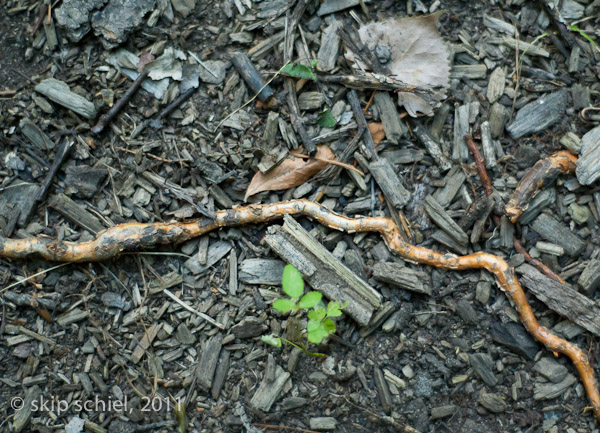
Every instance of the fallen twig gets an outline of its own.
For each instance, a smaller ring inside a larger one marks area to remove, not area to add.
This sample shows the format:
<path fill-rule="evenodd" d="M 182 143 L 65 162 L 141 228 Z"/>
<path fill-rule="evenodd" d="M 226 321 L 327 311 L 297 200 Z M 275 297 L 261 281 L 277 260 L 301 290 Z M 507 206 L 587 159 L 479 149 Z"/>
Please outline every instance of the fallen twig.
<path fill-rule="evenodd" d="M 98 122 L 90 130 L 91 133 L 96 135 L 100 134 L 111 121 L 128 102 L 138 89 L 149 73 L 149 69 L 144 69 L 138 76 L 121 98 L 106 114 L 102 115 Z"/>
<path fill-rule="evenodd" d="M 477 171 L 487 196 L 491 196 L 493 193 L 492 189 L 492 185 L 485 166 L 485 161 L 471 135 L 467 134 L 464 138 L 465 139 L 465 143 L 472 154 L 475 160 Z"/>
<path fill-rule="evenodd" d="M 547 158 L 540 160 L 524 175 L 504 209 L 511 222 L 515 223 L 521 215 L 528 207 L 531 201 L 541 189 L 549 185 L 554 182 L 559 174 L 567 174 L 575 171 L 577 159 L 577 157 L 567 151 L 560 151 L 551 155 Z"/>
<path fill-rule="evenodd" d="M 44 200 L 46 196 L 54 178 L 57 174 L 58 170 L 71 149 L 73 144 L 72 140 L 65 139 L 58 148 L 52 165 L 48 171 L 44 180 L 35 198 L 33 203 L 26 211 L 26 213 L 23 217 L 23 224 L 27 223 L 33 212 L 35 212 L 37 205 Z"/>
<path fill-rule="evenodd" d="M 77 243 L 54 240 L 44 237 L 17 239 L 0 238 L 0 257 L 11 258 L 24 258 L 37 254 L 49 260 L 68 262 L 99 261 L 114 257 L 123 251 L 143 247 L 149 247 L 157 244 L 178 243 L 202 235 L 218 228 L 268 222 L 286 215 L 305 215 L 328 227 L 349 233 L 362 232 L 376 232 L 381 235 L 390 251 L 410 261 L 445 269 L 456 270 L 485 269 L 494 275 L 498 284 L 512 299 L 523 324 L 530 334 L 550 350 L 568 356 L 574 364 L 580 376 L 587 393 L 596 418 L 600 421 L 600 395 L 594 373 L 587 355 L 575 345 L 555 335 L 547 328 L 539 324 L 533 313 L 514 271 L 504 259 L 494 255 L 480 252 L 463 256 L 444 254 L 422 247 L 412 245 L 404 241 L 397 225 L 389 218 L 378 217 L 350 218 L 335 213 L 319 204 L 306 200 L 293 200 L 271 204 L 256 204 L 244 207 L 218 211 L 214 219 L 207 218 L 186 222 L 158 223 L 128 223 L 115 226 L 101 233 L 93 241 Z"/>

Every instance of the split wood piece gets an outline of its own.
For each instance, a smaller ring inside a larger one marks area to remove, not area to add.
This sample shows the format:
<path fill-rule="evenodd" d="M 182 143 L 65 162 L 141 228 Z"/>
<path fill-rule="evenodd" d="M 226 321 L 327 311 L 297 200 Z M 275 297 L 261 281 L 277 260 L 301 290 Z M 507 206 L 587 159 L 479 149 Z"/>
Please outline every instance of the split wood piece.
<path fill-rule="evenodd" d="M 511 198 L 505 207 L 505 213 L 513 223 L 517 222 L 522 213 L 528 208 L 530 202 L 541 190 L 554 182 L 559 174 L 566 174 L 574 172 L 576 168 L 577 158 L 576 156 L 567 151 L 560 151 L 551 155 L 547 158 L 539 160 L 532 168 L 527 171 L 517 186 Z"/>
<path fill-rule="evenodd" d="M 590 298 L 578 292 L 565 283 L 561 283 L 544 275 L 533 266 L 526 264 L 522 264 L 516 270 L 517 273 L 522 275 L 520 279 L 532 294 L 554 311 L 597 336 L 600 336 L 600 307 Z"/>
<path fill-rule="evenodd" d="M 303 228 L 292 218 L 287 215 L 284 219 L 284 226 L 273 226 L 268 229 L 268 233 L 265 237 L 265 243 L 286 262 L 296 267 L 311 286 L 325 295 L 328 299 L 342 303 L 348 302 L 345 312 L 362 326 L 366 326 L 370 321 L 374 313 L 381 305 L 382 296 L 362 279 L 358 277 Z"/>
<path fill-rule="evenodd" d="M 481 141 L 484 159 L 487 168 L 494 168 L 497 164 L 495 151 L 494 144 L 492 138 L 491 127 L 489 121 L 485 121 L 481 123 L 480 128 Z"/>
<path fill-rule="evenodd" d="M 264 378 L 250 401 L 250 406 L 261 411 L 268 412 L 279 397 L 285 384 L 290 377 L 290 373 L 283 370 L 280 366 L 276 366 L 274 373 L 274 380 L 269 380 L 269 375 L 265 373 Z"/>
<path fill-rule="evenodd" d="M 215 375 L 222 346 L 223 336 L 219 333 L 218 333 L 208 339 L 203 345 L 200 358 L 195 370 L 196 383 L 201 391 L 207 391 L 211 390 L 213 383 L 213 379 Z"/>
<path fill-rule="evenodd" d="M 94 104 L 83 97 L 71 91 L 69 87 L 65 82 L 57 80 L 53 78 L 49 78 L 44 80 L 36 86 L 34 90 L 50 99 L 56 103 L 61 105 L 88 119 L 94 119 L 97 113 Z"/>
<path fill-rule="evenodd" d="M 101 133 L 112 120 L 128 102 L 137 91 L 145 78 L 149 75 L 149 69 L 144 69 L 138 76 L 121 98 L 106 114 L 102 115 L 96 125 L 90 129 L 90 133 L 97 135 Z"/>
<path fill-rule="evenodd" d="M 231 352 L 227 350 L 222 350 L 218 361 L 212 384 L 211 389 L 211 394 L 212 398 L 216 401 L 219 397 L 222 389 L 226 381 L 228 375 L 230 364 L 230 356 Z"/>
<path fill-rule="evenodd" d="M 57 151 L 52 165 L 48 171 L 44 180 L 32 204 L 26 208 L 26 212 L 22 215 L 20 220 L 23 226 L 26 225 L 31 215 L 35 210 L 36 206 L 45 199 L 54 178 L 59 169 L 72 147 L 74 141 L 68 140 L 64 140 L 61 144 Z"/>
<path fill-rule="evenodd" d="M 435 223 L 437 225 L 453 239 L 459 244 L 463 246 L 467 245 L 468 241 L 468 236 L 462 229 L 447 213 L 443 208 L 432 196 L 429 195 L 425 197 L 424 204 L 425 209 L 428 214 Z"/>
<path fill-rule="evenodd" d="M 364 131 L 364 140 L 365 146 L 361 146 L 363 151 L 364 155 L 375 162 L 378 158 L 374 142 L 363 113 L 358 95 L 355 90 L 351 90 L 348 94 L 348 100 L 351 106 L 354 116 L 359 127 L 359 131 Z"/>
<path fill-rule="evenodd" d="M 444 208 L 448 207 L 454 199 L 460 188 L 464 183 L 466 179 L 466 175 L 461 169 L 459 165 L 455 165 L 448 173 L 444 179 L 445 183 L 444 187 L 434 192 L 433 196 L 438 203 Z"/>
<path fill-rule="evenodd" d="M 18 306 L 33 307 L 40 307 L 44 308 L 48 310 L 56 310 L 58 306 L 58 302 L 56 300 L 45 298 L 33 296 L 25 293 L 20 293 L 14 292 L 9 290 L 9 291 L 4 292 L 2 296 L 6 300 L 15 304 Z"/>
<path fill-rule="evenodd" d="M 98 218 L 86 210 L 70 198 L 63 194 L 60 193 L 52 196 L 48 204 L 48 205 L 73 223 L 79 226 L 93 234 L 97 234 L 105 229 L 104 226 Z"/>
<path fill-rule="evenodd" d="M 29 140 L 32 144 L 41 150 L 44 151 L 52 150 L 55 146 L 51 139 L 35 124 L 30 120 L 25 118 L 20 121 L 19 126 L 21 131 Z"/>
<path fill-rule="evenodd" d="M 431 285 L 427 284 L 427 277 L 422 273 L 405 266 L 401 263 L 389 262 L 379 262 L 374 265 L 373 270 L 373 277 L 376 279 L 404 289 L 423 294 L 431 295 L 432 292 Z"/>
<path fill-rule="evenodd" d="M 153 341 L 162 327 L 163 323 L 159 323 L 153 325 L 149 328 L 147 330 L 139 344 L 135 348 L 131 357 L 132 363 L 137 364 L 141 360 L 146 351 L 151 345 Z"/>
<path fill-rule="evenodd" d="M 412 131 L 419 140 L 423 145 L 434 160 L 440 168 L 444 171 L 450 170 L 452 167 L 452 163 L 442 151 L 438 143 L 433 139 L 420 122 L 414 121 L 412 123 L 413 127 Z"/>
<path fill-rule="evenodd" d="M 596 259 L 592 259 L 588 263 L 580 276 L 578 280 L 578 284 L 582 286 L 583 290 L 590 294 L 596 289 L 600 286 L 600 260 Z"/>
<path fill-rule="evenodd" d="M 381 119 L 387 140 L 394 144 L 399 144 L 401 137 L 407 132 L 407 128 L 402 122 L 397 111 L 396 103 L 389 94 L 388 92 L 376 92 L 374 98 L 374 100 L 381 117 Z"/>
<path fill-rule="evenodd" d="M 477 146 L 472 137 L 471 134 L 467 134 L 464 138 L 465 143 L 472 154 L 475 160 L 477 171 L 487 196 L 491 196 L 493 194 L 492 185 L 485 166 L 485 161 Z"/>
<path fill-rule="evenodd" d="M 286 93 L 286 98 L 290 112 L 290 120 L 294 130 L 300 137 L 306 152 L 311 156 L 317 153 L 316 143 L 313 142 L 306 129 L 300 111 L 296 94 L 294 78 L 286 78 L 284 82 L 284 89 Z M 285 34 L 283 56 L 284 64 L 292 61 L 294 42 L 296 34 L 296 29 L 300 19 L 304 13 L 308 4 L 308 0 L 299 0 L 296 5 L 289 20 Z"/>
<path fill-rule="evenodd" d="M 391 394 L 383 373 L 379 367 L 375 366 L 374 369 L 374 377 L 375 385 L 377 392 L 383 411 L 388 414 L 392 411 L 393 405 Z"/>
<path fill-rule="evenodd" d="M 389 161 L 385 158 L 381 158 L 370 163 L 369 164 L 369 170 L 382 191 L 396 209 L 400 209 L 406 205 L 410 200 L 411 196 L 409 191 L 404 186 L 403 181 L 397 173 L 397 171 Z"/>
<path fill-rule="evenodd" d="M 531 229 L 535 231 L 548 240 L 553 243 L 562 246 L 567 254 L 571 256 L 576 256 L 583 251 L 586 245 L 584 241 L 561 222 L 548 214 L 542 213 L 530 224 Z"/>
<path fill-rule="evenodd" d="M 462 256 L 441 253 L 422 247 L 415 246 L 404 241 L 399 228 L 391 219 L 380 217 L 350 218 L 335 213 L 317 203 L 306 200 L 294 200 L 270 204 L 257 204 L 233 209 L 218 211 L 215 219 L 202 219 L 188 222 L 156 223 L 147 224 L 135 223 L 122 224 L 109 229 L 102 233 L 93 241 L 78 243 L 51 240 L 38 237 L 22 239 L 0 238 L 0 257 L 11 258 L 23 258 L 38 254 L 49 260 L 75 262 L 104 260 L 117 255 L 124 250 L 159 244 L 182 242 L 219 228 L 266 222 L 281 218 L 285 215 L 304 215 L 330 228 L 348 232 L 375 232 L 380 233 L 390 251 L 409 261 L 450 270 L 486 269 L 494 275 L 499 286 L 513 301 L 523 324 L 530 334 L 551 351 L 563 354 L 571 359 L 581 378 L 595 416 L 600 422 L 600 395 L 594 373 L 586 353 L 573 344 L 557 336 L 537 321 L 514 271 L 506 261 L 496 255 L 480 252 Z"/>
<path fill-rule="evenodd" d="M 239 271 L 239 280 L 244 283 L 251 284 L 280 285 L 285 264 L 282 260 L 274 259 L 252 258 L 254 259 L 247 259 L 242 261 Z"/>

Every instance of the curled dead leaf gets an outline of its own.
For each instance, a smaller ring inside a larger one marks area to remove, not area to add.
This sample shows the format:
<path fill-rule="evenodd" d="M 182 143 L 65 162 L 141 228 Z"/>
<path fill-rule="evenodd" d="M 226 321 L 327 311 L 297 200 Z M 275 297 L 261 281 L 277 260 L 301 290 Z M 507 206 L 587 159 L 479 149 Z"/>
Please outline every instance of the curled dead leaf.
<path fill-rule="evenodd" d="M 401 17 L 374 22 L 361 26 L 358 31 L 361 40 L 369 50 L 387 53 L 388 58 L 385 66 L 390 70 L 390 77 L 412 86 L 435 89 L 427 99 L 417 94 L 405 91 L 398 93 L 398 103 L 403 106 L 412 117 L 416 117 L 418 112 L 428 115 L 433 115 L 433 109 L 446 97 L 446 91 L 449 86 L 450 72 L 449 52 L 437 28 L 437 24 L 441 11 L 430 15 L 411 17 Z M 357 71 L 365 71 L 367 67 L 352 51 L 347 50 L 346 57 Z M 376 78 L 381 74 L 370 73 Z"/>
<path fill-rule="evenodd" d="M 292 188 L 301 185 L 328 165 L 327 160 L 334 160 L 335 156 L 332 150 L 326 145 L 317 146 L 317 152 L 314 159 L 292 158 L 287 158 L 280 164 L 264 174 L 259 171 L 254 175 L 246 192 L 245 199 L 259 192 L 265 191 L 282 190 Z"/>
<path fill-rule="evenodd" d="M 368 127 L 375 145 L 377 145 L 384 139 L 386 135 L 381 122 L 372 122 L 368 124 Z"/>

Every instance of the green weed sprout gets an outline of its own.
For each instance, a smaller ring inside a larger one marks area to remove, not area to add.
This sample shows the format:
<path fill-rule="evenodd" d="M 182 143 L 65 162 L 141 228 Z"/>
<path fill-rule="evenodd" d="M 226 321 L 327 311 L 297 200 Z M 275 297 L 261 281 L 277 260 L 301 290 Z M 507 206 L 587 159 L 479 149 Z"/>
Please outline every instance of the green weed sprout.
<path fill-rule="evenodd" d="M 326 306 L 322 301 L 322 293 L 315 291 L 311 291 L 304 293 L 305 288 L 302 276 L 296 268 L 289 264 L 284 267 L 282 279 L 282 287 L 284 292 L 289 298 L 278 299 L 273 304 L 274 309 L 283 313 L 306 310 L 308 319 L 305 334 L 309 343 L 320 344 L 322 340 L 328 337 L 336 331 L 336 326 L 332 318 L 342 316 L 342 310 L 347 304 L 342 305 L 338 302 L 334 301 L 329 302 Z M 315 356 L 326 356 L 319 353 L 308 352 L 303 344 L 297 344 L 278 336 L 271 334 L 272 335 L 262 336 L 261 340 L 266 343 L 276 347 L 282 347 L 282 341 L 300 349 L 306 353 Z"/>

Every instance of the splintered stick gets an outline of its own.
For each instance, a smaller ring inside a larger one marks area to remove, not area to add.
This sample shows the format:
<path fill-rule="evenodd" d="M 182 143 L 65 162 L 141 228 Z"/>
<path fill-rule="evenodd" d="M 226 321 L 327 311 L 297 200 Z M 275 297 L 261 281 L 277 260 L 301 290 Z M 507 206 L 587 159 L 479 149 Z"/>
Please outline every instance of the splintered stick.
<path fill-rule="evenodd" d="M 473 139 L 471 135 L 469 133 L 464 137 L 465 143 L 475 159 L 477 171 L 487 196 L 493 195 L 492 185 L 485 166 L 485 161 Z"/>
<path fill-rule="evenodd" d="M 539 324 L 534 315 L 513 269 L 500 257 L 482 252 L 461 256 L 441 253 L 425 248 L 412 245 L 404 241 L 396 224 L 390 218 L 376 217 L 351 218 L 337 214 L 317 203 L 306 200 L 293 200 L 272 204 L 257 204 L 232 209 L 217 211 L 215 219 L 205 218 L 188 222 L 156 223 L 130 223 L 114 226 L 99 234 L 95 240 L 81 243 L 58 241 L 43 237 L 20 239 L 0 238 L 0 257 L 13 258 L 23 258 L 33 255 L 39 255 L 49 260 L 68 262 L 99 261 L 114 257 L 123 251 L 160 244 L 177 243 L 199 236 L 219 228 L 266 222 L 281 218 L 285 215 L 304 215 L 330 228 L 350 233 L 361 232 L 376 232 L 380 234 L 391 251 L 407 260 L 444 269 L 455 270 L 485 269 L 494 275 L 499 286 L 513 300 L 522 322 L 530 334 L 550 350 L 568 356 L 574 364 L 584 385 L 596 417 L 600 422 L 600 396 L 593 370 L 586 354 L 575 345 L 555 335 Z"/>
<path fill-rule="evenodd" d="M 555 181 L 559 174 L 567 174 L 575 171 L 577 159 L 576 156 L 567 151 L 559 151 L 544 159 L 539 160 L 522 178 L 509 201 L 506 205 L 504 210 L 511 222 L 515 223 L 521 215 L 528 207 L 531 201 L 541 189 Z"/>

